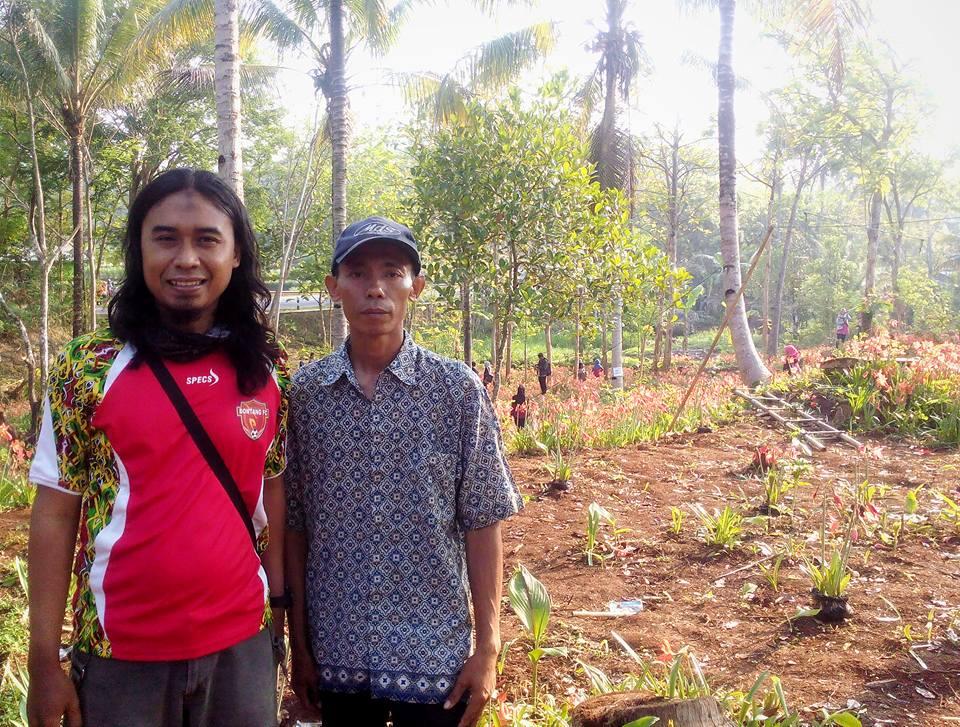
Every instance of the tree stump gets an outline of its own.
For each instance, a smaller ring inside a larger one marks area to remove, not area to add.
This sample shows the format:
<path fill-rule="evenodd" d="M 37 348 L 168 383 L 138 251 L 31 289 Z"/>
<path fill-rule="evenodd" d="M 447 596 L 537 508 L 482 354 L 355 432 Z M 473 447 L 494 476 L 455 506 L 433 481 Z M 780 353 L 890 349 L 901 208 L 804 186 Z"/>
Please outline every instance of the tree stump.
<path fill-rule="evenodd" d="M 672 719 L 674 727 L 733 727 L 734 723 L 724 714 L 718 702 L 712 696 L 686 700 L 664 701 L 651 701 L 649 694 L 638 692 L 622 692 L 605 694 L 587 699 L 575 708 L 572 715 L 572 727 L 620 727 L 641 717 L 654 716 L 661 718 L 655 727 L 668 727 Z"/>

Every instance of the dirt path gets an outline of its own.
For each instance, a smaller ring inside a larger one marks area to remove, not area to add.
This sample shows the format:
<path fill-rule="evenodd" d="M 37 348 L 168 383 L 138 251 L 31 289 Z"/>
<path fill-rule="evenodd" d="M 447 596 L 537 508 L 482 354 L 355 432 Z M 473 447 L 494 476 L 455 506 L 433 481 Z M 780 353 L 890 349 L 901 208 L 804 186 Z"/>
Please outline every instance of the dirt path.
<path fill-rule="evenodd" d="M 844 708 L 857 702 L 866 708 L 864 724 L 943 725 L 960 716 L 960 648 L 945 637 L 949 627 L 960 633 L 960 539 L 935 518 L 929 485 L 954 491 L 960 481 L 960 454 L 931 453 L 909 444 L 882 442 L 883 459 L 870 462 L 869 482 L 887 486 L 886 496 L 875 500 L 878 510 L 901 510 L 907 490 L 922 484 L 920 511 L 929 514 L 932 526 L 927 536 L 911 532 L 894 550 L 875 541 L 858 543 L 850 560 L 856 572 L 849 594 L 854 616 L 838 628 L 803 619 L 791 630 L 786 618 L 809 604 L 809 582 L 796 556 L 783 561 L 779 593 L 771 591 L 756 566 L 725 575 L 790 540 L 793 549 L 814 553 L 821 513 L 813 498 L 838 479 L 853 480 L 858 456 L 853 450 L 835 448 L 816 456 L 810 486 L 800 489 L 792 514 L 749 529 L 740 548 L 719 555 L 696 536 L 696 520 L 688 514 L 680 537 L 668 535 L 671 505 L 687 510 L 697 501 L 709 509 L 727 504 L 755 512 L 763 487 L 743 474 L 758 443 L 788 446 L 785 435 L 759 426 L 747 415 L 742 422 L 711 433 L 691 435 L 609 452 L 588 452 L 573 457 L 575 485 L 570 492 L 537 496 L 545 479 L 541 459 L 515 458 L 511 464 L 524 493 L 532 496 L 524 511 L 505 526 L 507 573 L 521 562 L 546 584 L 555 602 L 551 644 L 568 646 L 573 654 L 613 675 L 629 672 L 632 664 L 610 637 L 614 629 L 641 654 L 653 658 L 667 642 L 673 650 L 688 644 L 703 664 L 712 686 L 747 689 L 763 669 L 781 676 L 792 706 Z M 629 533 L 622 537 L 621 552 L 602 567 L 587 567 L 582 550 L 587 508 L 593 500 L 606 507 Z M 545 689 L 577 700 L 590 684 L 568 659 L 544 659 Z M 525 692 L 530 670 L 521 648 L 508 655 L 501 687 L 513 698 Z M 610 600 L 643 598 L 644 612 L 616 619 L 573 616 L 574 610 L 605 610 Z M 509 611 L 504 618 L 504 640 L 518 636 L 517 621 Z M 917 648 L 916 642 L 927 642 L 927 618 L 932 611 L 933 649 Z M 910 623 L 916 660 L 901 629 Z M 759 587 L 750 599 L 741 591 L 748 582 Z"/>

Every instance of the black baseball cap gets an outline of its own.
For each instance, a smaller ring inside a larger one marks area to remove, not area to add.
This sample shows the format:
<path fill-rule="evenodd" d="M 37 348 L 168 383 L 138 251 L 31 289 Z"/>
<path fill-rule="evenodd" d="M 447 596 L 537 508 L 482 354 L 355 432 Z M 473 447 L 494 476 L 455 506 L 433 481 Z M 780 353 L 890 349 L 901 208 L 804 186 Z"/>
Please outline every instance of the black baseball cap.
<path fill-rule="evenodd" d="M 397 244 L 409 255 L 413 263 L 415 276 L 421 271 L 421 261 L 416 240 L 408 227 L 382 216 L 372 216 L 349 225 L 344 229 L 338 238 L 335 246 L 332 263 L 332 271 L 335 272 L 338 266 L 352 253 L 365 243 L 376 241 L 385 241 Z"/>

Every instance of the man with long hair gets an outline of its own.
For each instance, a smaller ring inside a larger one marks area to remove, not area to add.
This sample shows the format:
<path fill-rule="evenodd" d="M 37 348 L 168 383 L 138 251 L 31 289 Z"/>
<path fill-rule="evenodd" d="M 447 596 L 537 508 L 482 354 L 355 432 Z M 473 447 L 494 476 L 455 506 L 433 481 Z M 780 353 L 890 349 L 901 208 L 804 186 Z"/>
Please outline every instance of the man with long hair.
<path fill-rule="evenodd" d="M 269 294 L 260 278 L 256 240 L 241 200 L 215 174 L 176 168 L 161 175 L 142 190 L 129 210 L 124 248 L 125 279 L 109 304 L 109 327 L 78 337 L 66 345 L 51 373 L 31 480 L 39 486 L 31 520 L 29 548 L 30 637 L 28 714 L 31 726 L 70 725 L 161 727 L 188 725 L 259 727 L 276 724 L 276 666 L 271 626 L 282 634 L 286 601 L 282 552 L 285 505 L 281 473 L 285 467 L 286 381 L 282 357 L 263 315 Z M 76 578 L 70 677 L 60 667 L 59 648 L 72 559 Z"/>

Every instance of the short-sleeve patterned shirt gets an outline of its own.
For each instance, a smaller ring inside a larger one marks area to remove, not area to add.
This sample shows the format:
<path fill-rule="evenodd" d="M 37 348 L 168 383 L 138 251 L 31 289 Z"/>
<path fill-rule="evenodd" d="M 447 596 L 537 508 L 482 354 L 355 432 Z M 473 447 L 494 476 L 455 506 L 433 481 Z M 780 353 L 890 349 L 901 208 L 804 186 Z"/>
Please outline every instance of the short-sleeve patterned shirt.
<path fill-rule="evenodd" d="M 304 532 L 307 541 L 306 598 L 311 645 L 318 664 L 321 689 L 343 692 L 368 692 L 376 698 L 418 703 L 439 703 L 445 699 L 471 650 L 471 633 L 464 533 L 508 518 L 523 506 L 507 465 L 498 423 L 482 384 L 466 365 L 418 347 L 406 333 L 400 352 L 378 379 L 372 402 L 363 394 L 348 356 L 349 341 L 329 357 L 298 370 L 292 386 L 286 482 L 288 497 L 288 528 Z"/>

